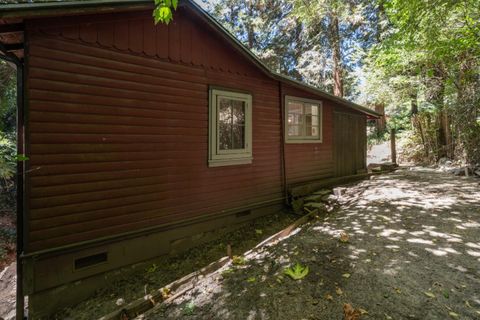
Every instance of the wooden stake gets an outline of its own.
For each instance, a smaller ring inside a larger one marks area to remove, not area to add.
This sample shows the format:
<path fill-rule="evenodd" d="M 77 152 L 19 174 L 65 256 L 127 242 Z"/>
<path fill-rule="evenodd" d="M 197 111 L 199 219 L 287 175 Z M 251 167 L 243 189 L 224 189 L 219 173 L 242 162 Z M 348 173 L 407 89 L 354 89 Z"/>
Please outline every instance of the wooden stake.
<path fill-rule="evenodd" d="M 232 249 L 230 244 L 227 244 L 227 256 L 231 259 L 233 259 L 232 250 Z"/>

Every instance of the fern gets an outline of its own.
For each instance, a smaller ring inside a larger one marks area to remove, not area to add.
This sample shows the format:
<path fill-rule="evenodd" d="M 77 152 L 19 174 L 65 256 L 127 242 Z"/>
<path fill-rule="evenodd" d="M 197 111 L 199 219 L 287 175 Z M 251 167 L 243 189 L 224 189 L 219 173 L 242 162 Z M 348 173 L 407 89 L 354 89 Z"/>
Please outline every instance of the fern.
<path fill-rule="evenodd" d="M 294 267 L 289 267 L 284 270 L 284 274 L 288 276 L 294 280 L 299 280 L 304 278 L 308 275 L 309 271 L 309 270 L 308 266 L 303 266 L 298 263 L 296 263 Z"/>

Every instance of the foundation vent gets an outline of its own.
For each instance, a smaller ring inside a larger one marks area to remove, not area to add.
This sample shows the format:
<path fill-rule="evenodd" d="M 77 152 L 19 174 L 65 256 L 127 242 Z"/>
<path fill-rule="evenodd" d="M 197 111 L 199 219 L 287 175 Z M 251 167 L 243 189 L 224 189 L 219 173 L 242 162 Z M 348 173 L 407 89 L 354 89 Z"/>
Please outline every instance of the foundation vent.
<path fill-rule="evenodd" d="M 103 252 L 95 254 L 88 256 L 86 256 L 81 258 L 75 259 L 74 264 L 75 271 L 76 270 L 80 270 L 86 268 L 91 267 L 107 262 L 108 258 L 108 256 L 107 252 Z"/>

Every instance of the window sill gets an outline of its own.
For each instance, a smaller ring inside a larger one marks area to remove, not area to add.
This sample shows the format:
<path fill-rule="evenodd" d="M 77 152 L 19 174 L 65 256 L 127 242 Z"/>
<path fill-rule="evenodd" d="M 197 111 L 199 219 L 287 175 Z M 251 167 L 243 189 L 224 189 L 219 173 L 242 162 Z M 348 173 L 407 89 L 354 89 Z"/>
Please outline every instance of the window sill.
<path fill-rule="evenodd" d="M 211 167 L 229 166 L 240 165 L 251 164 L 253 159 L 254 158 L 245 158 L 241 159 L 235 159 L 215 160 L 209 160 L 208 162 L 208 166 Z"/>

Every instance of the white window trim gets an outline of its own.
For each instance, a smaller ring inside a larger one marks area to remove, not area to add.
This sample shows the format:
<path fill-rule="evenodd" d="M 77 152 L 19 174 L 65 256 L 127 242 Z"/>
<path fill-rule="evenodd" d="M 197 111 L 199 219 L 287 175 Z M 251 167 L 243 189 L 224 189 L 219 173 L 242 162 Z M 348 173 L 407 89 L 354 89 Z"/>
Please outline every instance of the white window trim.
<path fill-rule="evenodd" d="M 234 165 L 251 164 L 253 159 L 252 154 L 252 97 L 250 94 L 242 93 L 220 89 L 211 88 L 209 91 L 209 156 L 208 163 L 209 167 L 213 167 Z M 217 119 L 218 109 L 218 105 L 217 103 L 218 97 L 222 97 L 231 98 L 243 101 L 245 104 L 245 148 L 236 150 L 219 150 L 218 123 Z"/>
<path fill-rule="evenodd" d="M 323 106 L 322 101 L 304 98 L 292 96 L 285 96 L 284 103 L 284 131 L 285 143 L 319 143 L 323 143 Z M 318 137 L 307 137 L 303 136 L 296 138 L 297 137 L 292 137 L 288 135 L 288 101 L 296 101 L 304 103 L 308 103 L 317 104 L 319 109 L 318 122 L 319 133 Z"/>

